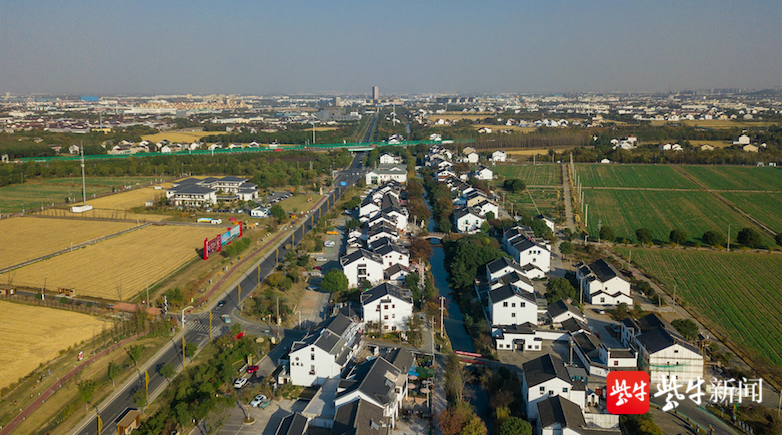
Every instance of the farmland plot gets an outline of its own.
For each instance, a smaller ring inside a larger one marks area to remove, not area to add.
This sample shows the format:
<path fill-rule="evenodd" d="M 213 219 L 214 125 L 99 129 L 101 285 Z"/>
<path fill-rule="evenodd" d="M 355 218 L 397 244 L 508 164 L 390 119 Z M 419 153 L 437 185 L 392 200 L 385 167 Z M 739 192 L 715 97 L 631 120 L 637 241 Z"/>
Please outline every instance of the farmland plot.
<path fill-rule="evenodd" d="M 735 192 L 722 192 L 722 196 L 736 206 L 773 230 L 777 232 L 782 231 L 782 192 L 778 193 L 757 193 Z"/>
<path fill-rule="evenodd" d="M 95 317 L 84 314 L 50 308 L 32 306 L 0 301 L 0 318 L 4 319 L 0 332 L 0 364 L 3 368 L 0 372 L 0 387 L 4 387 L 25 376 L 41 364 L 51 360 L 58 356 L 59 351 L 89 339 L 96 333 L 102 332 L 105 322 Z"/>
<path fill-rule="evenodd" d="M 135 226 L 128 223 L 84 221 L 57 219 L 42 219 L 30 217 L 15 217 L 13 218 L 0 220 L 0 234 L 13 246 L 0 250 L 0 269 L 7 267 L 62 250 L 74 245 L 100 237 L 116 233 Z"/>
<path fill-rule="evenodd" d="M 726 232 L 729 224 L 734 229 L 733 238 L 741 228 L 748 227 L 759 229 L 750 221 L 730 208 L 706 191 L 679 192 L 671 191 L 619 190 L 596 190 L 586 189 L 585 194 L 585 202 L 589 204 L 588 229 L 591 236 L 598 237 L 598 220 L 602 221 L 602 226 L 611 226 L 617 237 L 635 241 L 635 230 L 642 227 L 650 229 L 655 240 L 667 242 L 671 229 L 683 229 L 691 241 L 699 240 L 703 233 L 710 230 Z M 774 243 L 769 236 L 764 235 L 764 243 L 769 244 Z"/>
<path fill-rule="evenodd" d="M 561 166 L 557 164 L 544 164 L 534 165 L 531 164 L 527 165 L 499 165 L 492 168 L 494 172 L 507 178 L 517 178 L 522 180 L 528 185 L 543 185 L 548 186 L 557 185 L 561 185 L 560 175 L 561 173 Z"/>
<path fill-rule="evenodd" d="M 765 356 L 777 367 L 782 368 L 782 308 L 779 304 L 782 298 L 782 256 L 745 253 L 733 253 L 706 251 L 685 251 L 662 249 L 632 249 L 632 259 L 646 271 L 660 281 L 670 290 L 677 285 L 677 295 L 692 306 L 711 323 L 710 327 L 715 328 L 731 339 L 735 345 L 745 348 L 756 357 Z M 619 252 L 627 253 L 628 249 L 620 249 Z"/>
<path fill-rule="evenodd" d="M 58 185 L 42 183 L 28 183 L 24 184 L 14 185 L 4 187 L 0 189 L 0 212 L 4 213 L 17 212 L 24 210 L 29 211 L 42 208 L 42 206 L 65 202 L 67 197 L 76 197 L 82 195 L 81 185 L 77 188 L 66 185 Z M 111 190 L 109 186 L 87 186 L 87 195 L 107 193 Z"/>
<path fill-rule="evenodd" d="M 747 167 L 725 166 L 681 166 L 685 171 L 697 178 L 710 189 L 721 190 L 763 190 L 782 191 L 782 169 L 771 167 Z"/>
<path fill-rule="evenodd" d="M 88 296 L 113 300 L 125 300 L 161 279 L 188 261 L 196 258 L 205 238 L 212 238 L 225 228 L 218 227 L 150 226 L 100 243 L 21 268 L 11 272 L 14 285 L 40 288 L 44 283 L 48 289 L 61 287 L 75 290 L 78 296 Z"/>
<path fill-rule="evenodd" d="M 608 165 L 590 164 L 577 164 L 576 170 L 583 186 L 600 187 L 645 188 L 692 189 L 697 189 L 700 187 L 676 171 L 672 166 L 662 165 L 628 165 L 612 164 Z"/>

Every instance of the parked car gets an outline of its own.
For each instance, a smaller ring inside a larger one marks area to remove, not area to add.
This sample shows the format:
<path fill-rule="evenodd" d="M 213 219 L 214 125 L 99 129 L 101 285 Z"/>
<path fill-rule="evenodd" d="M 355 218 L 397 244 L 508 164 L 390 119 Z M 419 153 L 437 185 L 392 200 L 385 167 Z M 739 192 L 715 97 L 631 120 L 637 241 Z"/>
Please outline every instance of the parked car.
<path fill-rule="evenodd" d="M 322 271 L 323 269 L 323 267 L 321 266 L 314 266 L 313 269 L 318 271 Z"/>
<path fill-rule="evenodd" d="M 317 286 L 309 286 L 308 285 L 307 290 L 314 291 L 318 291 L 320 288 Z"/>
<path fill-rule="evenodd" d="M 248 367 L 247 368 L 246 372 L 249 374 L 252 374 L 256 372 L 259 368 L 260 367 L 256 365 L 252 365 Z"/>
<path fill-rule="evenodd" d="M 222 300 L 220 301 L 219 301 L 217 305 L 218 307 L 222 307 L 226 304 L 226 300 Z"/>
<path fill-rule="evenodd" d="M 325 247 L 334 247 L 336 245 L 335 241 L 329 240 L 330 241 L 326 241 L 324 244 Z"/>
<path fill-rule="evenodd" d="M 318 262 L 326 262 L 329 260 L 325 257 L 317 257 L 316 260 Z"/>
<path fill-rule="evenodd" d="M 231 320 L 229 315 L 226 314 L 222 316 L 222 319 L 224 323 L 229 324 L 231 323 Z"/>
<path fill-rule="evenodd" d="M 269 401 L 267 397 L 263 394 L 259 394 L 250 402 L 250 406 L 253 407 L 259 407 L 263 402 L 267 402 Z"/>
<path fill-rule="evenodd" d="M 331 235 L 337 235 L 339 234 L 338 231 L 334 230 L 330 230 L 326 232 L 326 234 Z"/>
<path fill-rule="evenodd" d="M 234 383 L 234 388 L 239 389 L 240 389 L 243 387 L 248 383 L 248 379 L 243 377 L 239 378 L 237 378 Z"/>

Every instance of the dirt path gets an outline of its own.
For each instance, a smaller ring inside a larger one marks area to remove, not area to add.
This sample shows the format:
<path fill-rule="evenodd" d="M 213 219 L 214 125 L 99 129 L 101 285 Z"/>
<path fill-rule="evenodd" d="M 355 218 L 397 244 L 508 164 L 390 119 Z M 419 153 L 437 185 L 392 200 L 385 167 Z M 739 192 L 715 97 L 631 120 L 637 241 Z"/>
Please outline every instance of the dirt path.
<path fill-rule="evenodd" d="M 574 233 L 576 232 L 575 223 L 574 223 L 571 199 L 569 179 L 569 174 L 567 168 L 567 164 L 562 164 L 562 182 L 564 203 L 565 213 L 566 227 L 570 229 Z"/>
<path fill-rule="evenodd" d="M 104 356 L 110 352 L 138 338 L 140 334 L 136 334 L 100 352 L 77 366 L 61 378 L 46 390 L 40 394 L 38 398 L 24 409 L 7 425 L 0 430 L 0 435 L 5 435 L 9 434 L 31 414 L 60 388 L 66 382 L 98 359 Z"/>

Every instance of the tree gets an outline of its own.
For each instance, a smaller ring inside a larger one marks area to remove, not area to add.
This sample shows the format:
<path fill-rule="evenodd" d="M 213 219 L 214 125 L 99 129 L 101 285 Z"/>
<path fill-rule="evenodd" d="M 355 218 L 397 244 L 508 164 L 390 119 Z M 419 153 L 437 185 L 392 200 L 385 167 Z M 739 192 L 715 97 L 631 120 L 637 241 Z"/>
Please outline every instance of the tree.
<path fill-rule="evenodd" d="M 678 332 L 682 334 L 687 340 L 693 340 L 697 338 L 699 331 L 698 327 L 693 320 L 689 319 L 677 319 L 673 321 L 672 320 L 671 325 L 675 327 Z"/>
<path fill-rule="evenodd" d="M 568 279 L 560 277 L 551 279 L 547 285 L 546 298 L 550 304 L 562 300 L 571 299 L 576 298 L 577 292 Z"/>
<path fill-rule="evenodd" d="M 651 230 L 650 230 L 646 228 L 640 228 L 636 230 L 636 237 L 638 241 L 644 244 L 649 244 L 652 242 L 653 236 Z"/>
<path fill-rule="evenodd" d="M 176 369 L 174 365 L 170 363 L 164 363 L 159 369 L 159 374 L 168 380 L 170 385 L 170 381 L 176 373 Z"/>
<path fill-rule="evenodd" d="M 121 372 L 121 367 L 117 364 L 113 362 L 110 362 L 107 367 L 109 380 L 110 378 L 112 382 L 112 388 L 116 387 L 115 386 L 115 380 L 119 375 Z"/>
<path fill-rule="evenodd" d="M 87 409 L 87 404 L 90 402 L 97 387 L 96 381 L 88 379 L 82 381 L 77 384 L 79 395 L 81 399 L 85 404 L 85 409 Z"/>
<path fill-rule="evenodd" d="M 473 415 L 473 417 L 469 419 L 460 432 L 460 435 L 487 435 L 487 429 L 485 423 L 477 415 Z"/>
<path fill-rule="evenodd" d="M 500 426 L 498 434 L 501 435 L 532 435 L 532 427 L 529 422 L 520 418 L 516 417 L 509 417 Z"/>
<path fill-rule="evenodd" d="M 190 342 L 192 343 L 187 343 L 185 347 L 185 356 L 188 358 L 193 358 L 198 348 L 198 344 Z"/>
<path fill-rule="evenodd" d="M 616 239 L 615 233 L 614 232 L 612 228 L 608 226 L 603 226 L 600 230 L 599 235 L 600 239 L 609 242 L 613 243 Z"/>
<path fill-rule="evenodd" d="M 703 234 L 702 239 L 706 244 L 713 246 L 725 246 L 727 240 L 724 234 L 720 232 L 710 230 Z"/>
<path fill-rule="evenodd" d="M 136 345 L 132 346 L 127 350 L 130 357 L 134 362 L 135 365 L 138 366 L 138 362 L 144 350 L 144 346 L 143 346 Z"/>
<path fill-rule="evenodd" d="M 146 406 L 147 406 L 147 401 L 146 390 L 143 388 L 139 388 L 134 392 L 133 396 L 134 402 L 138 408 L 142 408 Z"/>
<path fill-rule="evenodd" d="M 273 217 L 277 219 L 279 223 L 281 223 L 287 218 L 287 214 L 283 208 L 278 204 L 274 204 L 270 209 L 270 213 Z"/>
<path fill-rule="evenodd" d="M 669 235 L 669 239 L 671 243 L 674 243 L 680 245 L 685 243 L 687 239 L 688 238 L 686 233 L 682 230 L 677 229 L 673 229 L 670 233 Z"/>
<path fill-rule="evenodd" d="M 347 278 L 343 272 L 339 269 L 330 269 L 324 276 L 321 283 L 321 288 L 325 291 L 332 293 L 336 293 L 344 291 L 348 289 L 349 282 Z"/>
<path fill-rule="evenodd" d="M 503 187 L 510 192 L 520 192 L 525 190 L 526 186 L 525 182 L 519 179 L 508 179 L 503 182 Z"/>
<path fill-rule="evenodd" d="M 572 255 L 574 251 L 574 247 L 572 243 L 568 241 L 564 241 L 560 243 L 559 248 L 561 254 L 566 255 Z"/>
<path fill-rule="evenodd" d="M 778 231 L 775 237 L 775 243 L 778 245 L 782 246 L 782 231 Z"/>
<path fill-rule="evenodd" d="M 433 255 L 433 251 L 431 243 L 427 239 L 417 238 L 412 238 L 408 247 L 408 252 L 409 250 L 411 260 L 417 259 L 424 260 L 428 259 L 429 257 Z"/>
<path fill-rule="evenodd" d="M 420 276 L 415 272 L 411 272 L 405 276 L 405 284 L 407 288 L 412 290 L 418 288 L 418 285 L 420 281 Z"/>
<path fill-rule="evenodd" d="M 351 230 L 355 228 L 359 228 L 363 225 L 362 224 L 359 220 L 355 219 L 352 219 L 345 223 L 345 230 L 349 232 Z"/>
<path fill-rule="evenodd" d="M 742 245 L 752 248 L 757 248 L 761 247 L 763 242 L 761 235 L 757 231 L 752 228 L 747 227 L 742 229 L 737 236 L 737 241 Z"/>

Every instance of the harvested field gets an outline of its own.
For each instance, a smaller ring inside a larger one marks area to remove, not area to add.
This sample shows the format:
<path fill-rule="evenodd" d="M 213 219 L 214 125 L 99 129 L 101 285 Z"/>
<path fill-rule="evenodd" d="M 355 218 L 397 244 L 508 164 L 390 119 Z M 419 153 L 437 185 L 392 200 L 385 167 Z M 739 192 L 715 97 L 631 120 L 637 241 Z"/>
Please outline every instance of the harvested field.
<path fill-rule="evenodd" d="M 169 274 L 185 263 L 197 257 L 205 238 L 212 238 L 225 229 L 225 226 L 194 227 L 175 226 L 151 226 L 99 243 L 12 271 L 13 285 L 40 288 L 44 280 L 48 289 L 60 287 L 76 290 L 77 295 L 116 300 L 126 300 Z"/>
<path fill-rule="evenodd" d="M 690 241 L 699 241 L 704 232 L 711 230 L 720 231 L 727 231 L 728 224 L 732 225 L 734 238 L 741 228 L 752 227 L 760 231 L 753 223 L 721 202 L 711 194 L 705 191 L 682 192 L 658 190 L 653 191 L 639 190 L 598 190 L 584 189 L 585 201 L 589 206 L 588 229 L 591 236 L 598 237 L 598 221 L 602 220 L 602 225 L 611 227 L 619 239 L 636 240 L 635 233 L 636 229 L 645 227 L 651 230 L 655 240 L 667 242 L 671 229 L 680 229 L 685 231 Z M 763 238 L 766 244 L 773 244 L 771 238 L 764 234 Z"/>
<path fill-rule="evenodd" d="M 48 219 L 28 217 L 16 217 L 0 220 L 0 234 L 6 235 L 9 241 L 14 243 L 13 248 L 0 251 L 0 269 L 7 267 L 62 250 L 74 245 L 104 236 L 116 233 L 135 226 L 128 223 L 83 221 L 67 219 Z"/>
<path fill-rule="evenodd" d="M 717 129 L 740 128 L 762 127 L 775 124 L 773 122 L 755 121 L 723 120 L 691 120 L 675 121 L 653 120 L 651 122 L 651 126 L 659 126 L 667 124 L 682 124 L 690 126 L 705 127 Z"/>
<path fill-rule="evenodd" d="M 747 190 L 770 191 L 782 191 L 782 168 L 769 167 L 723 166 L 681 166 L 682 169 L 699 180 L 708 188 L 716 190 Z"/>
<path fill-rule="evenodd" d="M 671 165 L 634 165 L 612 164 L 576 164 L 576 175 L 580 177 L 583 186 L 596 187 L 647 188 L 686 189 L 699 189 L 698 185 L 679 173 Z"/>
<path fill-rule="evenodd" d="M 499 165 L 492 168 L 494 172 L 507 178 L 517 178 L 522 180 L 528 185 L 561 186 L 560 174 L 562 170 L 560 164 L 542 164 L 534 165 L 531 164 L 527 165 Z"/>
<path fill-rule="evenodd" d="M 63 207 L 36 212 L 38 214 L 49 216 L 76 217 L 81 218 L 124 219 L 147 221 L 159 221 L 168 219 L 168 216 L 147 214 L 135 214 L 127 211 L 135 207 L 143 206 L 146 201 L 152 201 L 165 195 L 165 190 L 156 190 L 152 187 L 144 187 L 98 198 L 86 200 L 88 205 L 92 205 L 94 209 L 90 211 L 82 213 L 71 213 L 69 207 Z"/>
<path fill-rule="evenodd" d="M 190 143 L 206 136 L 223 134 L 227 133 L 224 131 L 166 131 L 148 135 L 143 135 L 141 139 L 156 143 L 165 139 L 175 143 L 184 143 L 182 142 Z"/>
<path fill-rule="evenodd" d="M 134 185 L 152 183 L 162 179 L 158 177 L 133 177 L 135 176 L 125 177 L 120 176 L 116 177 L 87 177 L 85 180 L 87 186 L 112 186 L 116 187 L 128 185 Z M 80 191 L 82 184 L 82 179 L 79 177 L 73 177 L 69 178 L 55 178 L 43 180 L 44 183 L 49 184 L 55 184 L 68 185 L 78 189 Z"/>
<path fill-rule="evenodd" d="M 671 291 L 676 284 L 679 296 L 709 321 L 710 326 L 728 337 L 736 346 L 744 349 L 757 361 L 771 364 L 782 370 L 782 310 L 778 303 L 768 303 L 782 300 L 782 276 L 779 272 L 782 267 L 782 256 L 762 254 L 703 251 L 688 251 L 664 249 L 632 249 L 632 259 L 648 273 L 664 284 Z M 628 249 L 619 249 L 626 257 Z"/>
<path fill-rule="evenodd" d="M 509 131 L 527 133 L 536 131 L 538 127 L 530 127 L 512 126 L 500 125 L 478 124 L 474 124 L 473 126 L 476 130 L 485 127 L 492 129 L 492 134 L 499 133 L 503 130 L 507 130 Z"/>
<path fill-rule="evenodd" d="M 0 372 L 0 387 L 5 387 L 23 377 L 42 364 L 58 356 L 59 351 L 89 339 L 96 333 L 102 332 L 105 322 L 97 318 L 84 314 L 50 308 L 32 306 L 0 301 L 0 317 L 3 321 L 0 331 L 0 364 L 3 368 Z"/>

